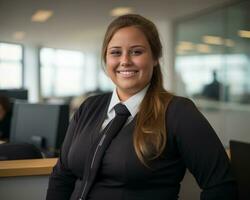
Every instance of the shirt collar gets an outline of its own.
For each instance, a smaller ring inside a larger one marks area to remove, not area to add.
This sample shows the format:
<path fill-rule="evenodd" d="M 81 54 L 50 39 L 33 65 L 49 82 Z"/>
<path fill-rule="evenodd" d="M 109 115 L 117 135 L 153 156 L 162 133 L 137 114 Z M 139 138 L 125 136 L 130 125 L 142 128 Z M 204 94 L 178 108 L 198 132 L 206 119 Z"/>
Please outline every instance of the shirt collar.
<path fill-rule="evenodd" d="M 149 86 L 148 84 L 146 87 L 134 95 L 132 96 L 124 102 L 121 102 L 117 94 L 116 89 L 116 87 L 113 91 L 112 96 L 108 110 L 108 115 L 114 110 L 114 106 L 119 103 L 121 103 L 125 105 L 129 111 L 132 117 L 134 117 L 137 113 L 139 110 L 140 103 L 141 103 L 146 93 Z"/>

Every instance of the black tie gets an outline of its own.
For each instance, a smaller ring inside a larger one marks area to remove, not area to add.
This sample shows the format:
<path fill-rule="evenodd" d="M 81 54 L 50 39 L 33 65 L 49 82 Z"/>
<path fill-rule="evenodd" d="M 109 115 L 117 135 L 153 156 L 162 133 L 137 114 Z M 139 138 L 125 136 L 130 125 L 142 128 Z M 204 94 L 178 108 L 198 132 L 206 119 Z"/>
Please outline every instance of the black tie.
<path fill-rule="evenodd" d="M 120 103 L 116 105 L 115 104 L 114 108 L 116 115 L 114 119 L 107 125 L 107 128 L 105 132 L 108 134 L 116 135 L 121 129 L 124 125 L 127 120 L 127 119 L 130 115 L 130 113 L 126 106 Z"/>
<path fill-rule="evenodd" d="M 97 144 L 94 145 L 90 152 L 88 161 L 86 163 L 83 178 L 84 185 L 83 186 L 83 190 L 80 199 L 86 199 L 87 196 L 93 184 L 102 160 L 105 152 L 106 150 L 109 146 L 112 140 L 120 131 L 124 125 L 130 115 L 130 113 L 126 106 L 120 103 L 116 105 L 115 105 L 114 109 L 116 114 L 115 118 L 109 123 L 101 133 L 101 136 Z"/>

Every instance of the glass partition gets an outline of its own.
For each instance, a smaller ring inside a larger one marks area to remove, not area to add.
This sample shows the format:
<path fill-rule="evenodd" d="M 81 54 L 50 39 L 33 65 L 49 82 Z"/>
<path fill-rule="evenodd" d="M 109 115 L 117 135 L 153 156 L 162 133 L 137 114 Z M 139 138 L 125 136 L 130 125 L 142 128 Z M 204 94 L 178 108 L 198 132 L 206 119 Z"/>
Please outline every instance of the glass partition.
<path fill-rule="evenodd" d="M 204 98 L 218 101 L 244 103 L 250 103 L 250 63 L 249 59 L 250 51 L 250 2 L 244 1 L 244 2 L 221 9 L 183 21 L 177 22 L 176 37 L 177 35 L 176 46 L 176 68 L 177 76 L 180 80 L 177 84 L 177 92 L 195 98 Z"/>
<path fill-rule="evenodd" d="M 242 1 L 228 6 L 182 20 L 176 21 L 175 70 L 177 79 L 176 84 L 176 93 L 180 95 L 192 98 L 209 121 L 216 131 L 223 144 L 227 147 L 231 139 L 250 142 L 250 127 L 249 123 L 250 115 L 250 1 Z"/>

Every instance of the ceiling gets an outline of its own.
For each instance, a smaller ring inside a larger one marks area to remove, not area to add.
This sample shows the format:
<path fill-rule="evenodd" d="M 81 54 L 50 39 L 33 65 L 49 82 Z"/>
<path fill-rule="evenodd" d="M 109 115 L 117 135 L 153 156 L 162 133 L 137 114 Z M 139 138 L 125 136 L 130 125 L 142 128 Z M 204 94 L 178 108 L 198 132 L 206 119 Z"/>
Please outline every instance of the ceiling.
<path fill-rule="evenodd" d="M 156 1 L 143 0 L 70 0 L 0 0 L 0 41 L 5 42 L 15 42 L 25 44 L 68 49 L 85 50 L 100 44 L 106 28 L 109 23 L 113 18 L 109 14 L 110 10 L 119 6 L 128 6 L 133 8 L 134 12 L 144 15 L 154 21 L 165 21 L 174 20 L 186 16 L 227 3 L 232 2 L 232 0 L 154 0 Z M 52 17 L 45 23 L 37 23 L 31 22 L 31 16 L 39 9 L 51 9 L 54 13 Z M 25 37 L 21 40 L 17 40 L 13 39 L 13 33 L 17 31 L 21 31 L 25 32 Z"/>

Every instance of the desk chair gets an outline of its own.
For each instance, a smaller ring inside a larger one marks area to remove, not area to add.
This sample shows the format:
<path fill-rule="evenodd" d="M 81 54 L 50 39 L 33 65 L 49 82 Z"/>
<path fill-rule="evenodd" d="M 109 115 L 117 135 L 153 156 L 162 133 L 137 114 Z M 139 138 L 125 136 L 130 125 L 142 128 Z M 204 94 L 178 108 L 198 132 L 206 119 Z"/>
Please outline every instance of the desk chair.
<path fill-rule="evenodd" d="M 250 199 L 250 143 L 248 143 L 230 140 L 230 144 L 231 162 L 233 171 L 236 179 L 238 183 L 239 195 L 239 200 L 245 200 Z"/>
<path fill-rule="evenodd" d="M 0 144 L 0 161 L 7 160 L 11 160 L 30 159 L 34 159 L 43 158 L 41 151 L 35 146 L 31 144 L 27 143 L 13 144 L 15 143 L 3 143 L 5 144 Z"/>

